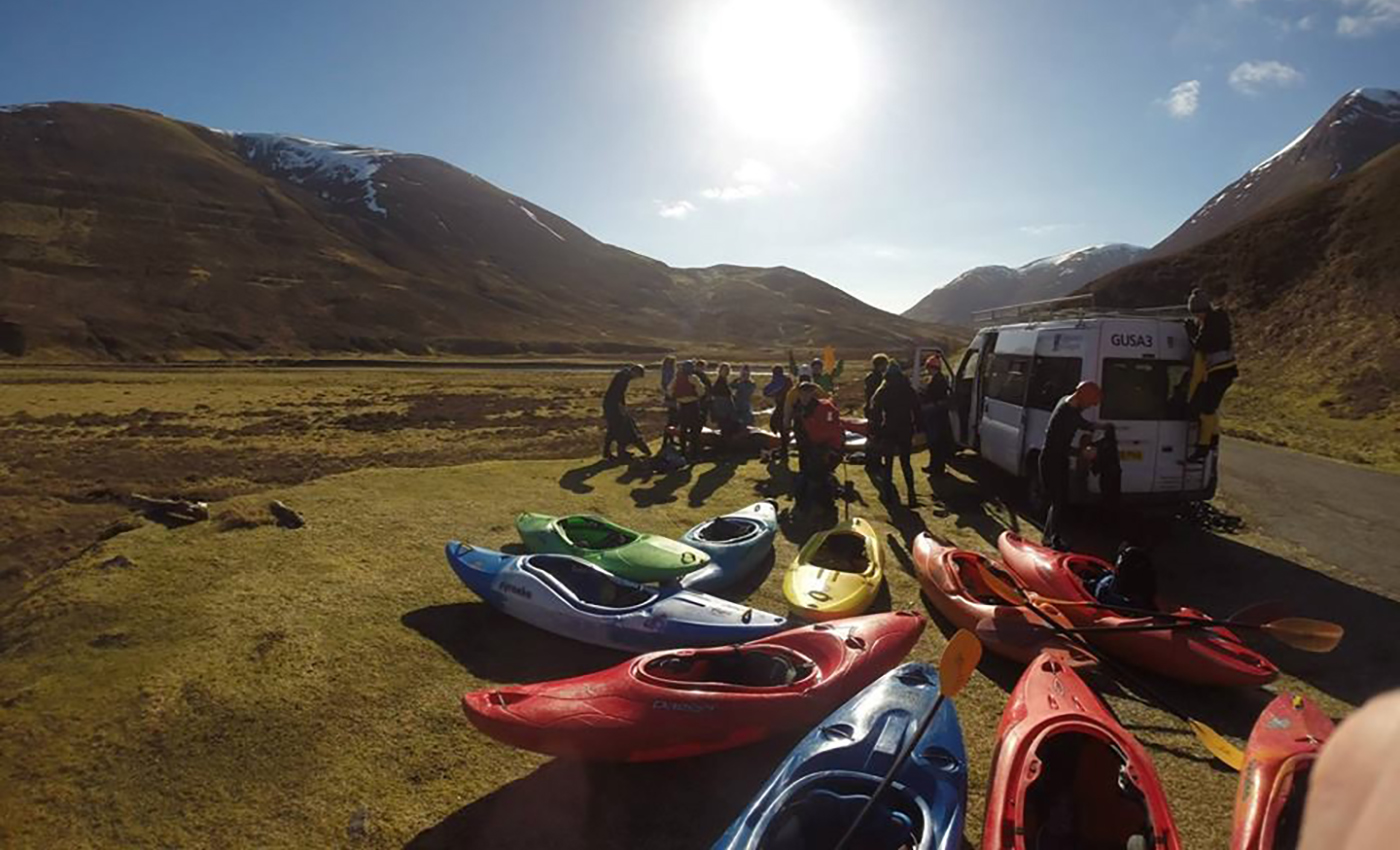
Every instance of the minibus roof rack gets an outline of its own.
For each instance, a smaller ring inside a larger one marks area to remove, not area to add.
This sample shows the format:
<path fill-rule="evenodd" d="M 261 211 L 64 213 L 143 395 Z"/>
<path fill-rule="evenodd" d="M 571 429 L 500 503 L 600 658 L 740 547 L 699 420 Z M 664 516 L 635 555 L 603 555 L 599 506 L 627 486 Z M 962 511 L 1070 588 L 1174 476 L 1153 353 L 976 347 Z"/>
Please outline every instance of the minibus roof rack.
<path fill-rule="evenodd" d="M 1047 299 L 974 311 L 971 316 L 974 325 L 980 327 L 1017 320 L 1026 321 L 1057 319 L 1078 319 L 1104 317 L 1186 318 L 1190 315 L 1184 304 L 1137 308 L 1096 308 L 1094 293 Z"/>

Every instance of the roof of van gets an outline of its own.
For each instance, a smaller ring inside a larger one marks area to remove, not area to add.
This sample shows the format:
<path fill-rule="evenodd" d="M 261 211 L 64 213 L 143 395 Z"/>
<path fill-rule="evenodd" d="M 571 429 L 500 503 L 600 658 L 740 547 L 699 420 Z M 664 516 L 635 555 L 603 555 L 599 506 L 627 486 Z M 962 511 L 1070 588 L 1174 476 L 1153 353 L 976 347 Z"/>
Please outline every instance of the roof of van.
<path fill-rule="evenodd" d="M 1140 313 L 1124 312 L 1122 313 L 1099 313 L 1068 317 L 1058 317 L 1000 324 L 990 324 L 977 328 L 978 333 L 993 330 L 1068 330 L 1088 328 L 1118 321 L 1155 322 L 1163 324 L 1181 324 L 1186 320 L 1186 315 L 1173 316 L 1165 315 L 1144 315 Z"/>

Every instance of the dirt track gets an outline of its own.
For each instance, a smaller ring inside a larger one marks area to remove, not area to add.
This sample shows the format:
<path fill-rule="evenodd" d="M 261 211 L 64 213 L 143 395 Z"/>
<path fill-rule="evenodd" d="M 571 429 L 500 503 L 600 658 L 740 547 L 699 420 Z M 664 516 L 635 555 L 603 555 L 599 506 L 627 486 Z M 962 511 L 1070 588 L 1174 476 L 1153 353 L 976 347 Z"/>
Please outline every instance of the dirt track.
<path fill-rule="evenodd" d="M 1221 492 L 1234 505 L 1244 510 L 1255 528 L 1301 546 L 1313 556 L 1363 577 L 1391 596 L 1400 598 L 1400 526 L 1395 511 L 1400 502 L 1400 476 L 1368 469 L 1312 455 L 1237 439 L 1226 439 L 1222 448 Z"/>

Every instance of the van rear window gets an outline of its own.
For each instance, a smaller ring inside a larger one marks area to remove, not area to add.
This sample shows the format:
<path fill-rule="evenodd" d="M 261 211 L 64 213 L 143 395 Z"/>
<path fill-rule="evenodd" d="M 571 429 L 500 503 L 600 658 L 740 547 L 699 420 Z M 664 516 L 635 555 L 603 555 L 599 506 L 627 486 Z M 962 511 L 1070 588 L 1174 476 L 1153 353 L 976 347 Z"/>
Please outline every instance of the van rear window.
<path fill-rule="evenodd" d="M 1077 357 L 1052 357 L 1036 356 L 1032 366 L 1027 406 L 1038 410 L 1051 411 L 1060 398 L 1073 392 L 1080 379 L 1082 371 L 1082 359 Z"/>
<path fill-rule="evenodd" d="M 1104 361 L 1101 417 L 1107 420 L 1126 420 L 1155 421 L 1187 419 L 1186 394 L 1191 364 L 1183 362 L 1110 358 Z"/>

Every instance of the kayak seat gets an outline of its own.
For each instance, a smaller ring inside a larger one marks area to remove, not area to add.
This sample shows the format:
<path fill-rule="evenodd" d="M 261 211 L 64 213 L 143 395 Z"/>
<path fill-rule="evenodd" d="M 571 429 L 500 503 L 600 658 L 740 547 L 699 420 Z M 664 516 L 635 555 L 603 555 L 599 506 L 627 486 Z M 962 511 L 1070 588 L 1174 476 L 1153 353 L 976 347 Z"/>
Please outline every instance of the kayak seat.
<path fill-rule="evenodd" d="M 618 548 L 634 541 L 637 536 L 629 534 L 618 528 L 605 523 L 594 517 L 582 516 L 574 516 L 560 520 L 559 527 L 561 533 L 569 543 L 580 548 L 598 550 Z"/>
<path fill-rule="evenodd" d="M 859 574 L 866 572 L 869 567 L 865 538 L 859 534 L 842 533 L 829 535 L 811 556 L 810 564 L 820 568 Z"/>
<path fill-rule="evenodd" d="M 754 524 L 739 519 L 719 518 L 701 527 L 696 533 L 696 537 L 702 540 L 710 542 L 732 542 L 751 535 L 755 530 Z"/>
<path fill-rule="evenodd" d="M 995 594 L 983 579 L 978 567 L 982 556 L 970 553 L 959 552 L 952 555 L 950 559 L 956 574 L 955 577 L 975 600 L 982 603 L 995 605 L 1004 604 L 1005 600 Z"/>
<path fill-rule="evenodd" d="M 765 850 L 809 850 L 834 847 L 869 800 L 869 793 L 842 794 L 832 790 L 818 788 L 788 802 L 774 818 L 761 843 Z M 878 801 L 863 820 L 851 843 L 852 847 L 888 850 L 917 846 L 919 842 L 914 819 L 904 812 Z M 889 793 L 885 799 L 897 796 Z"/>
<path fill-rule="evenodd" d="M 776 687 L 790 685 L 810 675 L 814 668 L 812 664 L 767 650 L 746 650 L 735 648 L 732 652 L 708 653 L 683 656 L 665 656 L 648 663 L 647 672 L 658 677 L 691 683 L 712 683 L 736 685 L 748 687 Z"/>
<path fill-rule="evenodd" d="M 1095 736 L 1078 733 L 1060 733 L 1042 743 L 1036 753 L 1042 768 L 1040 775 L 1027 790 L 1024 811 L 1025 833 L 1033 839 L 1025 845 L 1032 850 L 1055 850 L 1073 848 L 1080 850 L 1123 850 L 1146 835 L 1149 848 L 1154 831 L 1142 793 L 1127 779 L 1125 758 L 1115 747 Z"/>
<path fill-rule="evenodd" d="M 600 568 L 572 558 L 547 555 L 534 555 L 525 561 L 525 567 L 567 597 L 572 596 L 587 604 L 601 607 L 621 609 L 637 607 L 653 599 L 656 594 L 642 587 L 618 579 Z"/>

